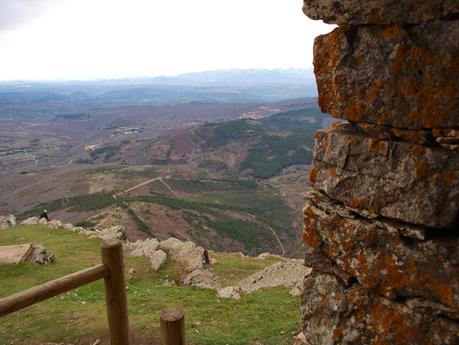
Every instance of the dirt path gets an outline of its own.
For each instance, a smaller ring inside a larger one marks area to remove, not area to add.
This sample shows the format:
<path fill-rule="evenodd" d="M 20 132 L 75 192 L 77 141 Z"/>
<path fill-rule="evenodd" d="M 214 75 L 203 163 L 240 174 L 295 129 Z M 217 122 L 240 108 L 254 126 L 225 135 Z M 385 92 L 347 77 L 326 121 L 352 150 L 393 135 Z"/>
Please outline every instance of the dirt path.
<path fill-rule="evenodd" d="M 192 180 L 193 182 L 206 183 L 213 183 L 217 184 L 224 183 L 231 183 L 229 182 L 222 181 L 218 180 L 213 180 L 199 179 L 195 179 L 197 180 Z M 173 177 L 170 177 L 169 180 L 186 181 L 190 181 L 190 179 L 186 179 Z"/>
<path fill-rule="evenodd" d="M 169 170 L 167 169 L 160 174 L 160 175 L 156 177 L 143 182 L 115 194 L 112 196 L 116 199 L 119 196 L 126 193 L 130 192 L 138 188 L 146 185 L 151 183 L 155 181 L 159 181 L 164 184 L 164 185 L 175 197 L 181 198 L 181 196 L 176 193 L 161 177 Z M 267 224 L 261 224 L 268 228 L 273 234 L 281 250 L 281 256 L 285 256 L 286 252 L 285 248 L 282 242 L 273 228 Z M 221 183 L 220 181 L 204 180 L 197 180 L 200 182 L 217 183 Z M 167 178 L 173 180 L 184 180 L 186 179 L 174 178 Z"/>
<path fill-rule="evenodd" d="M 281 256 L 285 256 L 286 252 L 285 248 L 283 244 L 277 234 L 275 230 L 270 226 L 266 224 L 264 224 L 265 226 L 271 230 L 278 243 L 281 250 L 282 251 Z"/>
<path fill-rule="evenodd" d="M 304 243 L 302 243 L 299 247 L 293 254 L 288 257 L 293 258 L 294 258 L 303 247 L 304 249 Z"/>
<path fill-rule="evenodd" d="M 119 196 L 126 193 L 130 192 L 138 188 L 146 185 L 158 180 L 162 182 L 172 191 L 172 190 L 168 185 L 163 182 L 161 178 L 169 169 L 168 167 L 167 169 L 163 171 L 160 175 L 154 178 L 147 180 L 136 185 L 132 187 L 128 188 L 113 195 L 113 196 L 115 199 Z M 174 191 L 174 195 L 176 195 Z"/>
<path fill-rule="evenodd" d="M 272 227 L 265 223 L 259 221 L 253 216 L 252 215 L 252 220 L 259 225 L 268 229 L 272 232 L 281 250 L 281 256 L 285 257 L 286 251 L 286 250 L 282 242 L 278 236 L 276 232 Z"/>
<path fill-rule="evenodd" d="M 179 198 L 182 197 L 176 193 L 162 178 L 158 178 L 157 180 L 163 183 L 173 195 Z"/>

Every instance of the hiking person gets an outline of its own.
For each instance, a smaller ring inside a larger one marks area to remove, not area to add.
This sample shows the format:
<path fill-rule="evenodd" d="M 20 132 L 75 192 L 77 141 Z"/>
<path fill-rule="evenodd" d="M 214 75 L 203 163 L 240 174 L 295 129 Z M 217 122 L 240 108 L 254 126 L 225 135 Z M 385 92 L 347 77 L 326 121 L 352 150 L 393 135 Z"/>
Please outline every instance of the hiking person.
<path fill-rule="evenodd" d="M 203 253 L 203 260 L 205 264 L 210 264 L 210 260 L 208 251 L 206 248 Z"/>
<path fill-rule="evenodd" d="M 48 210 L 46 209 L 44 209 L 39 218 L 40 219 L 44 218 L 45 219 L 49 222 L 50 220 L 48 214 Z"/>

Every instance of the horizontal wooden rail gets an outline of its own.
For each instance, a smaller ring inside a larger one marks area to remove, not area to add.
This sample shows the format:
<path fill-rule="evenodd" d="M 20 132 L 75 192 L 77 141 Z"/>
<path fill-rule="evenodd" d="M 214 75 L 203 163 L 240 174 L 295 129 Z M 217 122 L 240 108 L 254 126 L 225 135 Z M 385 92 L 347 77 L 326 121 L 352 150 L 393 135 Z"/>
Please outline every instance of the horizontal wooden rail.
<path fill-rule="evenodd" d="M 104 264 L 100 264 L 93 267 L 79 271 L 57 279 L 1 299 L 0 300 L 0 317 L 1 317 L 29 306 L 39 302 L 93 282 L 103 278 L 107 278 L 110 274 L 108 267 Z"/>
<path fill-rule="evenodd" d="M 111 345 L 129 345 L 129 331 L 126 286 L 124 272 L 123 251 L 123 247 L 121 242 L 114 240 L 103 241 L 101 245 L 102 264 L 86 269 L 9 296 L 0 299 L 0 317 L 61 294 L 103 278 L 105 283 L 105 295 Z"/>

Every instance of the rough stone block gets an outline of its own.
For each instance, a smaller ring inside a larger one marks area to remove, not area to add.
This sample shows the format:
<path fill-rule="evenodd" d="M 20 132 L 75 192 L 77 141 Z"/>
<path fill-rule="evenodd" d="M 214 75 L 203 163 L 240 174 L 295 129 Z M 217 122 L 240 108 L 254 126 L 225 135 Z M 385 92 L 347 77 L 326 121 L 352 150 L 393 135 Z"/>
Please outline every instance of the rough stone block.
<path fill-rule="evenodd" d="M 323 19 L 326 23 L 339 24 L 349 24 L 353 25 L 368 24 L 400 24 L 404 23 L 415 24 L 446 17 L 459 13 L 459 1 L 455 0 L 402 0 L 371 0 L 367 1 L 357 0 L 304 0 L 303 11 L 307 16 L 313 19 Z"/>
<path fill-rule="evenodd" d="M 31 253 L 33 249 L 33 244 L 22 244 L 20 245 L 0 246 L 0 263 L 13 264 L 17 264 L 26 260 Z"/>
<path fill-rule="evenodd" d="M 459 127 L 459 20 L 436 21 L 414 26 L 369 26 L 338 28 L 328 34 L 316 38 L 314 48 L 314 65 L 319 95 L 319 104 L 322 111 L 338 118 L 345 118 L 354 122 L 363 122 L 394 127 L 415 129 L 426 128 L 455 128 Z"/>
<path fill-rule="evenodd" d="M 15 226 L 16 224 L 16 218 L 14 215 L 10 214 L 11 215 L 3 216 L 0 215 L 0 230 Z"/>
<path fill-rule="evenodd" d="M 306 243 L 329 258 L 339 269 L 356 278 L 363 288 L 375 291 L 389 299 L 419 297 L 442 305 L 444 311 L 459 319 L 459 249 L 458 245 L 459 235 L 455 230 L 441 236 L 432 237 L 428 229 L 408 225 L 382 219 L 369 220 L 357 215 L 349 209 L 318 192 L 310 192 L 304 212 L 305 227 L 303 237 Z M 341 274 L 324 267 L 324 261 L 306 257 L 306 265 L 325 272 L 331 273 L 342 278 Z M 342 279 L 345 284 L 352 280 Z"/>
<path fill-rule="evenodd" d="M 446 317 L 439 317 L 429 309 L 426 305 L 415 300 L 407 300 L 406 303 L 389 300 L 362 288 L 357 284 L 346 288 L 334 275 L 317 273 L 308 277 L 304 280 L 304 291 L 301 308 L 303 324 L 303 330 L 308 344 L 312 345 L 335 344 L 361 344 L 426 345 L 441 344 L 448 345 L 457 344 L 459 339 L 459 323 Z"/>
<path fill-rule="evenodd" d="M 373 138 L 361 133 L 347 123 L 338 127 L 322 129 L 316 133 L 314 152 L 314 164 L 310 173 L 310 181 L 314 188 L 323 192 L 329 196 L 346 204 L 367 217 L 380 215 L 405 222 L 432 227 L 444 228 L 457 226 L 459 206 L 459 153 L 441 148 L 422 145 L 412 145 L 406 142 L 383 140 Z"/>

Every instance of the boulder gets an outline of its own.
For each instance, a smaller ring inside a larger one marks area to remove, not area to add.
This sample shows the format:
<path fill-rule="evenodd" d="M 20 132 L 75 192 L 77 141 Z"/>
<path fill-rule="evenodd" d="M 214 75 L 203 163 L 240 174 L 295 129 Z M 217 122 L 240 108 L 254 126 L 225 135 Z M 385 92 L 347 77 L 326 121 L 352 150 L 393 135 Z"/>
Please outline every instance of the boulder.
<path fill-rule="evenodd" d="M 421 304 L 412 303 L 408 300 L 394 301 L 362 288 L 357 284 L 346 287 L 337 276 L 314 271 L 315 272 L 304 280 L 304 291 L 301 306 L 303 332 L 307 335 L 307 344 L 403 344 L 407 345 L 430 344 L 443 344 L 448 345 L 457 344 L 459 329 L 459 324 L 453 320 L 443 317 L 436 317 L 434 312 Z"/>
<path fill-rule="evenodd" d="M 139 240 L 133 243 L 129 243 L 125 245 L 125 249 L 129 256 L 144 256 L 148 257 L 151 263 L 152 267 L 155 271 L 159 269 L 166 261 L 167 257 L 166 253 L 162 250 L 157 250 L 159 246 L 159 241 L 154 238 L 143 240 Z"/>
<path fill-rule="evenodd" d="M 73 224 L 69 223 L 64 223 L 62 226 L 62 228 L 66 229 L 64 230 L 75 231 L 76 227 Z"/>
<path fill-rule="evenodd" d="M 418 145 L 398 141 L 382 140 L 364 135 L 347 124 L 317 131 L 314 150 L 314 164 L 310 174 L 310 181 L 313 187 L 318 190 L 356 210 L 366 217 L 379 215 L 414 224 L 442 228 L 452 227 L 456 224 L 459 207 L 459 153 L 432 146 Z"/>
<path fill-rule="evenodd" d="M 149 257 L 152 267 L 155 271 L 159 269 L 162 265 L 166 263 L 167 257 L 165 252 L 161 250 L 158 250 L 153 253 L 146 255 Z"/>
<path fill-rule="evenodd" d="M 240 288 L 237 286 L 230 286 L 222 288 L 218 290 L 217 291 L 217 297 L 224 298 L 234 299 L 239 300 L 241 297 L 239 292 Z"/>
<path fill-rule="evenodd" d="M 279 287 L 280 286 L 291 288 L 298 286 L 301 287 L 304 277 L 308 275 L 311 271 L 311 269 L 307 267 L 299 260 L 287 260 L 285 261 L 279 262 L 251 275 L 240 281 L 238 285 L 243 293 L 249 293 L 267 288 Z"/>
<path fill-rule="evenodd" d="M 55 258 L 54 254 L 49 254 L 45 247 L 41 245 L 33 245 L 32 250 L 27 258 L 27 261 L 40 264 L 41 265 L 45 265 L 54 262 Z"/>
<path fill-rule="evenodd" d="M 183 242 L 173 237 L 171 237 L 167 239 L 160 242 L 160 248 L 169 251 L 169 253 L 173 256 L 175 256 L 182 249 L 183 243 Z"/>
<path fill-rule="evenodd" d="M 215 275 L 207 270 L 203 270 L 197 269 L 187 275 L 183 281 L 183 285 L 189 285 L 204 288 L 216 290 L 220 288 L 220 284 Z"/>
<path fill-rule="evenodd" d="M 295 297 L 301 296 L 302 292 L 303 292 L 301 288 L 298 286 L 296 286 L 292 288 L 289 292 L 289 294 Z"/>
<path fill-rule="evenodd" d="M 416 129 L 429 128 L 459 128 L 459 43 L 459 19 L 449 21 L 434 21 L 414 26 L 365 26 L 338 28 L 326 35 L 319 36 L 315 39 L 314 50 L 314 66 L 319 96 L 319 104 L 322 111 L 338 118 L 344 118 L 354 122 L 363 122 L 400 128 Z"/>
<path fill-rule="evenodd" d="M 11 215 L 4 216 L 0 216 L 0 230 L 15 226 L 16 224 L 16 218 L 14 215 L 10 214 Z"/>
<path fill-rule="evenodd" d="M 165 286 L 175 286 L 176 284 L 174 280 L 171 280 L 167 279 L 163 281 L 162 285 Z"/>
<path fill-rule="evenodd" d="M 197 246 L 192 242 L 183 242 L 175 238 L 170 238 L 160 242 L 159 245 L 160 248 L 166 250 L 171 254 L 172 258 L 178 261 L 181 267 L 182 273 L 186 275 L 196 270 L 201 270 L 203 267 L 203 260 L 204 248 Z"/>
<path fill-rule="evenodd" d="M 459 13 L 459 3 L 455 0 L 425 0 L 421 1 L 417 0 L 405 0 L 401 1 L 387 0 L 371 0 L 367 1 L 355 0 L 304 0 L 303 5 L 303 12 L 312 19 L 320 19 L 327 23 L 340 25 L 345 24 L 355 25 L 378 24 L 397 24 L 401 23 L 416 24 L 442 18 Z"/>
<path fill-rule="evenodd" d="M 431 230 L 396 222 L 382 218 L 371 220 L 363 218 L 350 209 L 318 192 L 310 192 L 308 196 L 304 214 L 305 227 L 303 237 L 307 245 L 328 258 L 333 264 L 327 265 L 326 260 L 315 253 L 306 256 L 305 264 L 321 272 L 332 273 L 341 278 L 344 284 L 351 284 L 353 276 L 361 287 L 378 293 L 388 299 L 394 300 L 398 298 L 420 297 L 459 311 L 459 256 L 458 235 L 452 231 L 439 236 L 431 236 Z M 347 277 L 336 271 L 332 271 L 332 267 L 348 273 Z"/>
<path fill-rule="evenodd" d="M 52 229 L 56 229 L 61 228 L 63 227 L 63 223 L 59 220 L 51 220 L 51 221 L 47 223 L 48 228 Z"/>
<path fill-rule="evenodd" d="M 127 238 L 127 228 L 123 225 L 117 225 L 107 229 L 103 229 L 99 231 L 98 230 L 98 234 L 102 239 L 107 240 L 116 240 L 125 241 Z"/>
<path fill-rule="evenodd" d="M 280 255 L 274 254 L 267 252 L 265 252 L 258 255 L 257 258 L 262 259 L 278 259 L 282 260 L 285 259 L 284 257 Z"/>
<path fill-rule="evenodd" d="M 292 345 L 308 345 L 307 341 L 306 343 L 306 338 L 304 333 L 302 332 L 301 332 L 292 338 L 294 341 Z"/>
<path fill-rule="evenodd" d="M 39 222 L 39 218 L 37 217 L 30 217 L 21 222 L 21 224 L 32 225 L 38 224 Z"/>
<path fill-rule="evenodd" d="M 154 238 L 150 238 L 150 239 L 143 240 L 139 240 L 135 242 L 127 244 L 126 246 L 127 252 L 128 250 L 128 255 L 133 256 L 140 256 L 144 255 L 147 256 L 151 255 L 155 253 L 159 245 L 159 241 L 158 240 Z"/>
<path fill-rule="evenodd" d="M 11 264 L 17 264 L 26 260 L 32 251 L 34 245 L 30 244 L 12 245 L 4 246 L 0 246 L 0 263 Z"/>
<path fill-rule="evenodd" d="M 55 258 L 54 255 L 48 253 L 46 249 L 41 245 L 35 245 L 30 243 L 28 244 L 15 245 L 5 246 L 0 246 L 0 263 L 17 264 L 25 261 L 35 263 L 42 264 L 48 264 L 54 261 Z"/>

